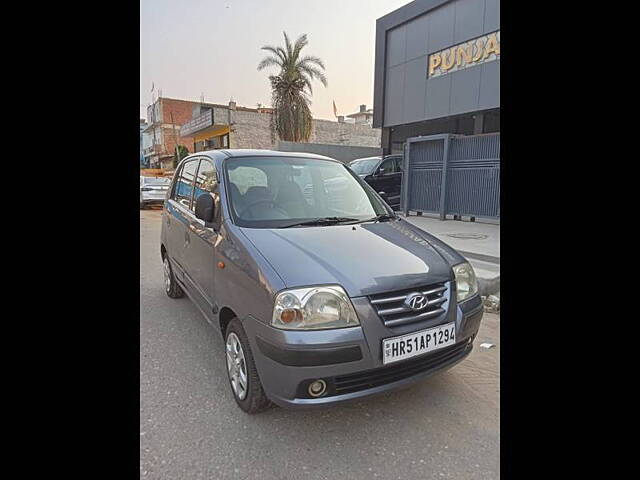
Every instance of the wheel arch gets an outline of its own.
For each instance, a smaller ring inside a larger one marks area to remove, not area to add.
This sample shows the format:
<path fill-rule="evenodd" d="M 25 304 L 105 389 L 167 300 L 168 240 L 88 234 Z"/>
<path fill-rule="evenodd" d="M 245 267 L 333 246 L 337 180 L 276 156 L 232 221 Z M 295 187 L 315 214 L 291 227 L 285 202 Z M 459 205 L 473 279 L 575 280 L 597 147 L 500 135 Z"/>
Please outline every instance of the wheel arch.
<path fill-rule="evenodd" d="M 218 316 L 219 320 L 221 334 L 224 337 L 228 325 L 233 319 L 237 317 L 236 313 L 229 307 L 225 307 L 221 308 Z"/>

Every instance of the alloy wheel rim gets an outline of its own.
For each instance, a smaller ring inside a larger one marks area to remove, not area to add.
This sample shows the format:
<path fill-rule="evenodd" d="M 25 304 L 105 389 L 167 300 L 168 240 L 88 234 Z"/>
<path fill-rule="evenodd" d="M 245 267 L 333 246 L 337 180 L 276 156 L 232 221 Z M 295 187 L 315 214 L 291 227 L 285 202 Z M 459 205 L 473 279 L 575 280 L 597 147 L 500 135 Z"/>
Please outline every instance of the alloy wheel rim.
<path fill-rule="evenodd" d="M 236 334 L 231 332 L 227 338 L 226 347 L 226 353 L 228 372 L 232 387 L 234 393 L 239 400 L 244 400 L 247 394 L 248 381 L 245 358 L 242 346 Z"/>
<path fill-rule="evenodd" d="M 165 256 L 165 258 L 163 262 L 163 269 L 165 285 L 166 291 L 169 292 L 171 287 L 170 267 L 169 264 L 168 260 Z"/>

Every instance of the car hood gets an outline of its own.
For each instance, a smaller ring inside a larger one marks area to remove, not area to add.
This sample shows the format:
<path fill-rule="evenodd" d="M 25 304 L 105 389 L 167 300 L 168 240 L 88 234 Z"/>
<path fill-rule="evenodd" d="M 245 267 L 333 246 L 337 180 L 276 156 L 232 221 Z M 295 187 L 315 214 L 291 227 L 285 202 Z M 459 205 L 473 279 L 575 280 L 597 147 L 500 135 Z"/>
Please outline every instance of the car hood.
<path fill-rule="evenodd" d="M 457 252 L 431 236 L 403 220 L 386 222 L 280 229 L 259 229 L 241 228 L 242 232 L 255 246 L 280 276 L 287 288 L 323 284 L 338 284 L 344 287 L 350 297 L 355 297 L 421 286 L 452 279 L 451 265 L 464 260 Z"/>

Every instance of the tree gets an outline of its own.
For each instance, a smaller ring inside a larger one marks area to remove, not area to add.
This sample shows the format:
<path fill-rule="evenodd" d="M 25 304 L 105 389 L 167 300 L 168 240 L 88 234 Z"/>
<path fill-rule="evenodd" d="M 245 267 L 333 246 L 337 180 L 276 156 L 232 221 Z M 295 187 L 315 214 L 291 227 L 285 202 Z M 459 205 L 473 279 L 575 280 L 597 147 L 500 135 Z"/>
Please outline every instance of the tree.
<path fill-rule="evenodd" d="M 189 152 L 187 148 L 183 145 L 178 144 L 180 145 L 177 145 L 177 157 L 175 153 L 174 156 L 174 163 L 173 167 L 176 168 L 179 162 L 184 158 L 189 155 Z"/>
<path fill-rule="evenodd" d="M 309 106 L 312 93 L 312 81 L 317 79 L 326 87 L 328 83 L 323 71 L 325 67 L 321 59 L 310 55 L 301 56 L 301 51 L 308 43 L 306 34 L 301 35 L 292 45 L 284 31 L 285 48 L 272 46 L 263 46 L 262 50 L 272 53 L 260 62 L 257 68 L 259 70 L 272 66 L 276 66 L 280 68 L 278 75 L 269 75 L 272 91 L 272 106 L 274 110 L 272 117 L 272 131 L 275 131 L 280 139 L 288 141 L 308 141 L 311 135 L 312 125 L 312 116 Z"/>

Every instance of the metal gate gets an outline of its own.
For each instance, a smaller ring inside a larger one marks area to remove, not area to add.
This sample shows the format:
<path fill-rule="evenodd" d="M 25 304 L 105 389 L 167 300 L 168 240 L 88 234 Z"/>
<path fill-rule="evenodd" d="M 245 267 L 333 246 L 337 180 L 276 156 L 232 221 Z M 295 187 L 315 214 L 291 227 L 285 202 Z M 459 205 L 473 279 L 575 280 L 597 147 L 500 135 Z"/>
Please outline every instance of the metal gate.
<path fill-rule="evenodd" d="M 409 211 L 438 213 L 443 220 L 449 215 L 494 218 L 500 219 L 500 133 L 468 136 L 447 134 L 407 138 L 404 154 L 404 171 L 401 196 L 401 208 L 407 216 Z"/>

